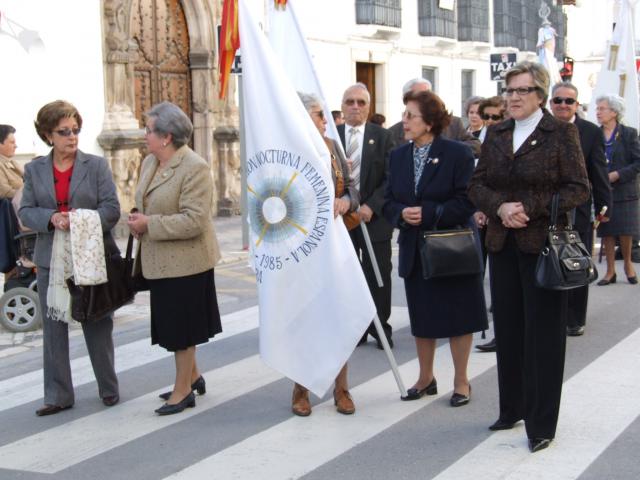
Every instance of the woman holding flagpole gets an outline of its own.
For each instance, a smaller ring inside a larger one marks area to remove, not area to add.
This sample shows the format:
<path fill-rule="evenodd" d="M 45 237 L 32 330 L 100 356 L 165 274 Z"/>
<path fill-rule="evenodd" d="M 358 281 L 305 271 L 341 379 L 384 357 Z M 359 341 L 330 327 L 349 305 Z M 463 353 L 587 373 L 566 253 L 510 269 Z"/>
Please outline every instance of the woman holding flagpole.
<path fill-rule="evenodd" d="M 298 92 L 299 96 L 317 129 L 325 141 L 331 155 L 332 171 L 332 178 L 335 188 L 334 217 L 355 212 L 359 204 L 359 195 L 357 189 L 351 185 L 346 159 L 336 141 L 325 136 L 327 120 L 324 114 L 323 102 L 316 95 Z M 347 415 L 355 413 L 355 405 L 348 390 L 347 369 L 347 364 L 345 364 L 335 379 L 334 398 L 334 403 L 338 412 Z M 311 412 L 308 389 L 297 383 L 294 386 L 292 398 L 292 412 L 299 416 L 309 416 Z"/>

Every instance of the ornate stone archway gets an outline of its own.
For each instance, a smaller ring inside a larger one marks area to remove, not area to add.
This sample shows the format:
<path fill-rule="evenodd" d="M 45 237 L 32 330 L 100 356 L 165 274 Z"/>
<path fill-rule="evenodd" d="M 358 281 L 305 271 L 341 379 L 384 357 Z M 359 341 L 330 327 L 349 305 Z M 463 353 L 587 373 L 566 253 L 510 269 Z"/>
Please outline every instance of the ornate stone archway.
<path fill-rule="evenodd" d="M 238 210 L 239 187 L 237 131 L 238 119 L 237 107 L 233 100 L 235 93 L 232 84 L 226 100 L 217 100 L 217 74 L 215 48 L 216 25 L 220 23 L 221 0 L 180 0 L 186 19 L 189 37 L 189 62 L 191 82 L 192 118 L 194 126 L 193 149 L 210 163 L 216 182 L 216 187 L 214 211 L 225 213 Z M 106 109 L 102 131 L 98 140 L 111 164 L 123 211 L 128 211 L 132 206 L 141 158 L 140 149 L 144 144 L 144 131 L 140 129 L 135 113 L 134 67 L 138 54 L 138 47 L 131 37 L 131 16 L 132 0 L 104 0 L 103 17 L 106 100 Z M 235 136 L 214 134 L 220 128 L 224 132 L 236 132 Z"/>

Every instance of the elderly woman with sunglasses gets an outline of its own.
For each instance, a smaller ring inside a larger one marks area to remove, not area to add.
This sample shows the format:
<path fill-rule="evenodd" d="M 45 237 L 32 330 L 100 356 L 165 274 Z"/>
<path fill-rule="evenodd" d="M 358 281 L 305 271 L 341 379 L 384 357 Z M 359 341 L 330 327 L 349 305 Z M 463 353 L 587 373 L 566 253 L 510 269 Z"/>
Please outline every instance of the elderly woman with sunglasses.
<path fill-rule="evenodd" d="M 49 289 L 55 296 L 60 289 L 56 282 L 50 283 L 50 278 L 55 279 L 55 258 L 52 254 L 55 230 L 68 231 L 70 227 L 69 211 L 73 209 L 88 209 L 97 211 L 104 234 L 105 248 L 112 252 L 118 250 L 110 232 L 120 218 L 120 207 L 108 162 L 104 158 L 83 153 L 78 146 L 83 117 L 71 103 L 59 100 L 43 106 L 37 114 L 35 125 L 39 137 L 52 148 L 48 155 L 35 158 L 25 167 L 24 186 L 19 215 L 25 226 L 37 232 L 34 261 L 37 267 L 37 283 L 43 322 L 44 406 L 36 411 L 37 416 L 51 415 L 72 407 L 74 403 L 74 392 L 72 383 L 69 354 L 68 323 L 64 316 L 54 315 L 50 308 L 48 296 Z M 118 382 L 114 368 L 113 317 L 109 315 L 98 321 L 82 324 L 83 333 L 97 382 L 99 395 L 106 406 L 114 406 L 119 400 Z"/>

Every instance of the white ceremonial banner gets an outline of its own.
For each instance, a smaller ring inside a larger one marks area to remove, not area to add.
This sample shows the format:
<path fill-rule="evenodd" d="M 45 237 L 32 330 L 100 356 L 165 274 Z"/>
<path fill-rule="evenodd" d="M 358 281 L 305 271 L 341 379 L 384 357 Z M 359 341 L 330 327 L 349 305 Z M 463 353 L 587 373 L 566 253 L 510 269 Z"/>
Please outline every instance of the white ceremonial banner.
<path fill-rule="evenodd" d="M 623 123 L 636 129 L 640 128 L 640 116 L 639 105 L 640 97 L 638 85 L 638 78 L 635 60 L 635 40 L 633 20 L 635 16 L 635 11 L 638 0 L 621 0 L 616 21 L 616 25 L 609 43 L 606 49 L 606 54 L 592 96 L 586 118 L 597 124 L 596 113 L 596 98 L 604 94 L 617 94 L 624 98 L 625 108 Z"/>
<path fill-rule="evenodd" d="M 245 0 L 239 0 L 239 23 L 243 60 L 243 110 L 245 126 L 251 257 L 258 284 L 260 320 L 260 354 L 265 363 L 320 396 L 328 390 L 375 314 L 375 307 L 342 220 L 333 220 L 334 188 L 331 177 L 329 152 L 278 59 L 251 14 Z"/>

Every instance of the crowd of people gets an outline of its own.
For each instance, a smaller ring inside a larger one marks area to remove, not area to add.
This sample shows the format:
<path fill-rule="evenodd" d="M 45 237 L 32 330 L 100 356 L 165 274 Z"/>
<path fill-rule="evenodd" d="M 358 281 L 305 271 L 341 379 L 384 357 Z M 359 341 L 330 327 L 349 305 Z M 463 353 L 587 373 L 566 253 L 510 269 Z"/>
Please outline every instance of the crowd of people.
<path fill-rule="evenodd" d="M 623 124 L 624 104 L 616 94 L 597 98 L 598 127 L 580 117 L 577 87 L 567 82 L 551 85 L 548 73 L 539 63 L 522 62 L 506 72 L 506 90 L 502 96 L 468 98 L 463 110 L 467 121 L 452 115 L 426 79 L 408 80 L 402 91 L 405 108 L 401 120 L 387 129 L 383 115 L 370 116 L 371 98 L 366 86 L 358 82 L 344 90 L 340 111 L 331 111 L 340 138 L 333 140 L 326 136 L 325 104 L 314 95 L 300 92 L 299 96 L 331 155 L 331 170 L 335 191 L 334 215 L 356 217 L 349 232 L 390 348 L 394 347 L 391 314 L 392 235 L 397 228 L 399 249 L 398 274 L 404 281 L 411 330 L 416 346 L 420 374 L 402 399 L 410 401 L 437 394 L 435 351 L 437 339 L 448 339 L 455 373 L 450 406 L 459 408 L 471 402 L 472 391 L 467 372 L 473 333 L 488 329 L 487 304 L 492 312 L 495 338 L 478 349 L 497 352 L 499 413 L 490 430 L 506 430 L 523 420 L 532 453 L 547 447 L 555 436 L 562 387 L 566 336 L 584 334 L 589 286 L 565 292 L 539 288 L 534 281 L 535 264 L 548 232 L 552 195 L 559 194 L 559 213 L 572 212 L 574 225 L 589 250 L 593 248 L 594 221 L 598 221 L 608 268 L 597 284 L 603 286 L 616 283 L 615 248 L 619 241 L 627 282 L 637 284 L 630 246 L 640 236 L 637 177 L 640 170 L 640 145 L 637 131 Z M 208 164 L 188 147 L 194 126 L 175 104 L 163 101 L 146 112 L 146 146 L 149 154 L 142 164 L 134 209 L 127 218 L 130 231 L 139 241 L 133 274 L 144 279 L 150 291 L 151 341 L 176 355 L 174 389 L 159 396 L 166 402 L 155 411 L 160 415 L 172 415 L 196 404 L 194 392 L 203 395 L 207 387 L 196 363 L 196 347 L 222 331 L 215 290 L 214 268 L 220 256 L 212 219 L 213 182 Z M 70 212 L 77 208 L 98 211 L 106 250 L 114 245 L 111 230 L 120 217 L 120 207 L 107 160 L 78 150 L 83 117 L 69 102 L 57 101 L 43 106 L 36 117 L 36 131 L 52 151 L 28 163 L 24 171 L 11 159 L 15 153 L 15 128 L 0 124 L 0 195 L 10 199 L 21 189 L 19 216 L 24 225 L 38 233 L 35 254 L 39 298 L 43 309 L 44 353 L 44 404 L 36 413 L 42 417 L 73 407 L 74 395 L 69 361 L 68 324 L 49 308 L 63 294 L 54 253 L 70 228 Z M 489 275 L 490 303 L 485 300 L 483 273 L 426 279 L 420 252 L 425 231 L 467 227 L 477 236 L 477 252 Z M 119 402 L 119 386 L 114 367 L 113 318 L 110 314 L 100 321 L 82 325 L 101 400 L 108 407 Z M 334 399 L 337 411 L 348 416 L 357 409 L 349 392 L 346 363 L 335 379 Z M 307 388 L 294 384 L 291 408 L 294 414 L 307 417 L 312 411 Z M 384 344 L 372 324 L 363 334 L 359 346 L 372 337 L 381 350 Z M 366 223 L 371 249 L 357 223 Z M 375 262 L 382 278 L 382 287 L 376 282 Z"/>

